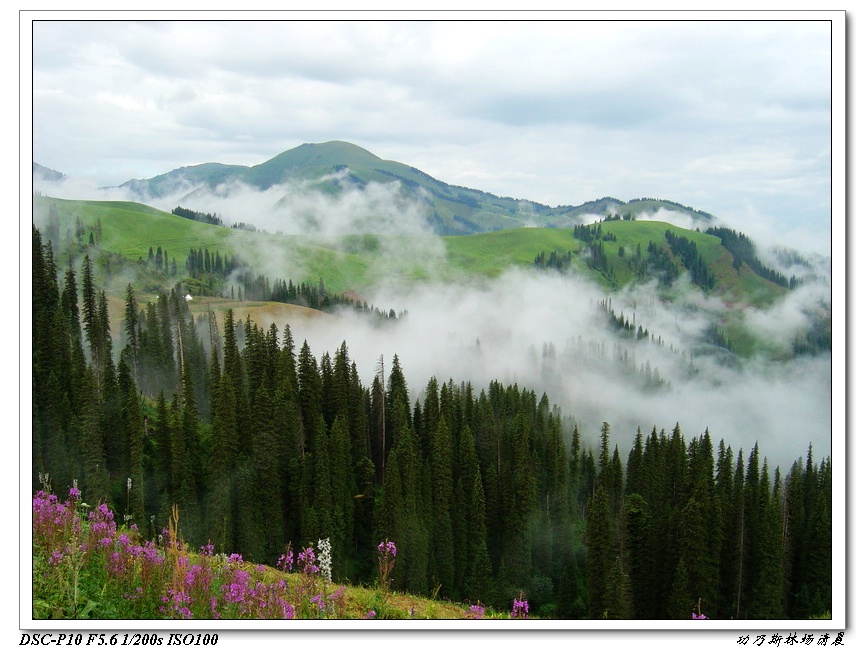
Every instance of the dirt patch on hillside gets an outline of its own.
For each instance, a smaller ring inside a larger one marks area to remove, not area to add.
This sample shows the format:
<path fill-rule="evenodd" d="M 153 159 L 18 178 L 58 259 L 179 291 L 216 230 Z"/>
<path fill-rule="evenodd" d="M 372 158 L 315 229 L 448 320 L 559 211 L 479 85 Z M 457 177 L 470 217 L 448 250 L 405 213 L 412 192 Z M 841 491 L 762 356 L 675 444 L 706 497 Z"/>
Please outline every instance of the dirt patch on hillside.
<path fill-rule="evenodd" d="M 243 302 L 220 299 L 213 299 L 201 298 L 189 302 L 190 312 L 196 315 L 205 313 L 209 310 L 214 311 L 221 333 L 227 310 L 232 308 L 234 320 L 239 320 L 245 322 L 248 317 L 261 328 L 268 329 L 271 324 L 276 324 L 281 332 L 287 322 L 293 329 L 297 327 L 309 326 L 317 321 L 329 322 L 337 317 L 320 311 L 297 305 L 273 302 Z"/>
<path fill-rule="evenodd" d="M 209 310 L 214 312 L 220 334 L 223 330 L 226 312 L 232 308 L 234 320 L 245 322 L 248 316 L 260 327 L 266 330 L 272 324 L 276 324 L 281 337 L 284 326 L 287 322 L 293 329 L 306 328 L 320 324 L 333 322 L 339 317 L 324 312 L 297 305 L 273 302 L 255 301 L 241 301 L 212 297 L 195 297 L 188 303 L 190 311 L 197 320 Z M 108 297 L 110 323 L 115 346 L 120 345 L 123 336 L 125 299 L 117 297 Z M 139 309 L 143 309 L 147 301 L 139 301 Z"/>

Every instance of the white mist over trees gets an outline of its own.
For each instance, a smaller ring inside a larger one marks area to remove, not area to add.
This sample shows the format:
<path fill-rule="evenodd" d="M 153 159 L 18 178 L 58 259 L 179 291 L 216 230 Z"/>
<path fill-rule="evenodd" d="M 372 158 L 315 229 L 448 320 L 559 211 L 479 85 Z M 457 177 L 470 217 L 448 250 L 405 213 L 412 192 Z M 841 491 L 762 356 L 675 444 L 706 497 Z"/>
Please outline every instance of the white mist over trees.
<path fill-rule="evenodd" d="M 398 183 L 370 183 L 360 188 L 346 182 L 342 174 L 340 193 L 324 194 L 312 182 L 291 182 L 262 192 L 246 186 L 221 187 L 216 193 L 186 186 L 160 201 L 166 211 L 178 203 L 219 216 L 228 223 L 241 221 L 270 232 L 292 233 L 331 244 L 350 234 L 373 234 L 378 251 L 375 285 L 358 288 L 364 300 L 408 315 L 384 330 L 347 311 L 338 319 L 321 319 L 295 333 L 319 351 L 334 350 L 345 339 L 357 360 L 360 373 L 372 376 L 378 358 L 400 355 L 412 394 L 422 391 L 429 376 L 483 384 L 493 378 L 516 383 L 549 397 L 590 432 L 607 420 L 618 443 L 628 441 L 637 428 L 672 427 L 678 422 L 686 433 L 710 432 L 748 448 L 757 440 L 768 454 L 786 464 L 811 443 L 818 454 L 829 454 L 831 441 L 831 356 L 791 356 L 794 343 L 814 313 L 831 308 L 831 290 L 824 268 L 812 265 L 804 283 L 765 308 L 743 307 L 745 328 L 779 357 L 738 358 L 706 342 L 706 333 L 731 306 L 698 290 L 683 277 L 662 300 L 653 282 L 632 285 L 611 293 L 581 275 L 512 269 L 495 278 L 446 276 L 446 249 L 428 225 L 429 207 L 403 193 Z M 303 276 L 307 270 L 291 250 L 262 242 L 254 253 L 261 274 L 274 278 Z M 601 305 L 650 334 L 639 341 L 606 328 L 607 314 Z M 768 260 L 802 270 L 803 257 L 777 253 Z M 636 219 L 681 219 L 664 209 L 658 214 L 640 214 Z M 647 391 L 644 376 L 660 379 L 662 386 Z M 411 276 L 422 268 L 422 282 Z"/>

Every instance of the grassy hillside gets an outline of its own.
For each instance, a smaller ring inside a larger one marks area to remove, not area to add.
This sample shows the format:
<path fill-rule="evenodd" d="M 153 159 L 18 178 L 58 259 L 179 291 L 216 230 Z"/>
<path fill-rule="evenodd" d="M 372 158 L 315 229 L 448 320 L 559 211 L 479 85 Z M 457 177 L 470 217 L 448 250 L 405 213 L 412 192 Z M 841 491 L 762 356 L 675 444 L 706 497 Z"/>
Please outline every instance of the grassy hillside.
<path fill-rule="evenodd" d="M 586 244 L 574 238 L 572 228 L 522 228 L 443 238 L 445 254 L 443 259 L 435 246 L 405 235 L 395 236 L 357 235 L 325 240 L 307 236 L 270 234 L 227 228 L 193 221 L 140 204 L 124 202 L 74 201 L 38 197 L 34 198 L 34 220 L 43 224 L 52 212 L 58 216 L 61 237 L 72 237 L 79 220 L 87 233 L 97 229 L 101 233 L 99 246 L 134 261 L 147 259 L 149 251 L 159 248 L 182 269 L 190 249 L 204 248 L 225 255 L 235 254 L 263 273 L 300 282 L 317 283 L 320 277 L 331 291 L 362 291 L 382 278 L 399 276 L 413 281 L 438 276 L 454 278 L 468 274 L 495 277 L 511 266 L 530 268 L 539 253 L 573 253 L 572 267 L 614 290 L 637 279 L 630 261 L 638 247 L 645 253 L 651 243 L 666 247 L 665 230 L 695 242 L 698 252 L 717 280 L 712 294 L 734 303 L 767 304 L 786 290 L 756 275 L 746 264 L 735 270 L 732 257 L 717 237 L 655 221 L 613 221 L 602 223 L 603 232 L 616 238 L 601 243 L 612 270 L 607 275 L 589 269 L 585 260 Z M 686 271 L 679 262 L 679 272 Z"/>
<path fill-rule="evenodd" d="M 449 264 L 460 271 L 490 276 L 498 275 L 509 266 L 531 266 L 536 255 L 542 251 L 555 251 L 566 252 L 574 249 L 578 246 L 571 229 L 523 228 L 459 237 L 445 237 Z"/>
<path fill-rule="evenodd" d="M 626 257 L 634 252 L 638 244 L 644 252 L 650 242 L 660 245 L 666 245 L 665 233 L 668 229 L 678 236 L 684 236 L 695 243 L 698 252 L 717 280 L 711 293 L 731 301 L 742 301 L 756 305 L 768 303 L 784 293 L 785 289 L 757 275 L 748 266 L 743 266 L 738 270 L 733 267 L 733 255 L 722 246 L 718 237 L 654 221 L 610 221 L 603 224 L 603 231 L 615 235 L 617 241 L 604 243 L 605 250 L 614 267 L 614 278 L 620 286 L 633 280 L 633 274 L 627 267 L 626 260 L 618 255 L 619 246 L 624 246 Z M 685 267 L 680 265 L 683 272 Z"/>
<path fill-rule="evenodd" d="M 651 242 L 660 246 L 667 246 L 665 232 L 669 230 L 694 242 L 700 255 L 716 278 L 716 284 L 711 293 L 732 302 L 743 302 L 758 305 L 770 302 L 784 293 L 784 289 L 758 276 L 749 267 L 733 268 L 733 256 L 722 246 L 719 238 L 656 221 L 612 221 L 603 223 L 603 231 L 615 237 L 615 241 L 606 241 L 601 243 L 612 268 L 610 276 L 589 270 L 581 253 L 585 252 L 586 244 L 574 238 L 572 229 L 527 228 L 459 237 L 445 237 L 449 266 L 464 272 L 495 276 L 511 265 L 530 267 L 538 253 L 574 253 L 574 269 L 588 275 L 611 289 L 625 286 L 637 279 L 629 261 L 639 246 L 645 252 Z M 679 271 L 686 272 L 685 268 L 680 262 Z M 620 246 L 624 249 L 624 256 L 619 255 Z"/>
<path fill-rule="evenodd" d="M 137 203 L 81 201 L 36 197 L 34 201 L 34 220 L 38 225 L 47 223 L 49 213 L 53 210 L 59 217 L 61 238 L 73 238 L 78 219 L 85 226 L 87 237 L 92 230 L 101 230 L 100 247 L 119 254 L 134 262 L 147 259 L 149 252 L 159 249 L 170 259 L 174 259 L 181 270 L 190 249 L 207 248 L 211 254 L 218 252 L 223 256 L 235 254 L 254 267 L 277 277 L 291 278 L 296 282 L 317 282 L 321 277 L 332 290 L 343 291 L 353 289 L 368 276 L 371 257 L 340 250 L 338 246 L 305 238 L 233 229 L 193 221 Z"/>

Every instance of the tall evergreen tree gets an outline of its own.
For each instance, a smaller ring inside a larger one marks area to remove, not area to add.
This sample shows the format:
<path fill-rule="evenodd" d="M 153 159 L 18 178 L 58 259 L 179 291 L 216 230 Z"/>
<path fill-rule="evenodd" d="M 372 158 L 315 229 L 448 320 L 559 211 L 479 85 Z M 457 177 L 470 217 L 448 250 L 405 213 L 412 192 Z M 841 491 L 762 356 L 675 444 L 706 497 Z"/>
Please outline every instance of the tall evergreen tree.
<path fill-rule="evenodd" d="M 633 602 L 633 615 L 640 620 L 654 616 L 654 610 L 648 606 L 656 598 L 654 567 L 653 559 L 651 510 L 649 505 L 640 494 L 632 493 L 625 500 L 623 510 L 625 549 L 625 569 L 630 577 Z"/>
<path fill-rule="evenodd" d="M 91 503 L 106 502 L 110 495 L 109 477 L 99 417 L 100 413 L 99 396 L 95 378 L 90 368 L 85 371 L 82 387 L 81 400 L 78 412 L 77 424 L 78 438 L 82 456 L 81 479 L 82 498 Z"/>
<path fill-rule="evenodd" d="M 304 340 L 298 359 L 298 382 L 299 386 L 298 401 L 300 412 L 301 429 L 305 447 L 311 446 L 318 418 L 321 417 L 321 377 L 318 364 L 310 349 L 308 342 Z"/>
<path fill-rule="evenodd" d="M 206 529 L 208 540 L 213 543 L 219 552 L 232 552 L 236 545 L 234 512 L 236 508 L 235 499 L 235 478 L 237 463 L 237 427 L 234 385 L 227 373 L 221 375 L 213 391 L 210 454 L 208 458 L 207 469 L 206 509 L 211 515 Z"/>
<path fill-rule="evenodd" d="M 330 462 L 332 524 L 330 538 L 334 559 L 334 576 L 348 577 L 350 573 L 349 561 L 353 553 L 352 539 L 354 530 L 354 496 L 358 493 L 355 485 L 351 454 L 351 442 L 348 422 L 344 411 L 340 410 L 335 418 L 330 432 L 328 453 Z"/>
<path fill-rule="evenodd" d="M 432 550 L 430 556 L 430 567 L 433 583 L 441 586 L 441 595 L 448 598 L 456 597 L 454 585 L 454 541 L 452 515 L 453 501 L 453 461 L 452 434 L 442 414 L 432 432 L 430 464 L 431 468 L 432 514 L 431 528 Z"/>
<path fill-rule="evenodd" d="M 143 529 L 145 523 L 144 484 L 144 428 L 140 402 L 132 371 L 123 359 L 118 367 L 118 387 L 120 395 L 125 445 L 128 455 L 128 460 L 125 464 L 128 470 L 126 511 L 131 520 Z"/>
<path fill-rule="evenodd" d="M 280 442 L 277 435 L 274 419 L 272 399 L 265 384 L 261 382 L 256 392 L 255 408 L 252 413 L 252 448 L 251 465 L 255 479 L 254 502 L 244 502 L 243 507 L 255 511 L 255 525 L 263 538 L 261 546 L 264 560 L 273 564 L 284 549 L 283 519 L 279 515 L 283 508 L 279 460 L 279 450 Z"/>
<path fill-rule="evenodd" d="M 397 563 L 392 576 L 394 588 L 423 594 L 428 593 L 429 541 L 428 523 L 423 519 L 424 507 L 422 491 L 422 466 L 419 441 L 411 426 L 405 426 L 398 431 L 386 465 L 386 477 L 377 517 L 380 537 L 391 539 L 402 552 L 403 561 Z"/>
<path fill-rule="evenodd" d="M 587 569 L 586 580 L 589 618 L 599 619 L 608 617 L 611 604 L 609 600 L 608 586 L 612 583 L 613 566 L 615 555 L 614 537 L 609 506 L 609 497 L 602 483 L 595 491 L 590 500 L 586 525 Z"/>

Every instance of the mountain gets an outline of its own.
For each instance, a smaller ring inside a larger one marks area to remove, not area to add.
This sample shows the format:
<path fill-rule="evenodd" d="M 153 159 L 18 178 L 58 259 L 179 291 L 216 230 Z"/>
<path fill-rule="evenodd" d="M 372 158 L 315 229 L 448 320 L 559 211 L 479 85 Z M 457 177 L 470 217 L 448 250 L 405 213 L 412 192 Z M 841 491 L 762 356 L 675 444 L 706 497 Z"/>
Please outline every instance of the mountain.
<path fill-rule="evenodd" d="M 576 206 L 549 206 L 531 201 L 498 196 L 478 190 L 449 184 L 436 179 L 420 170 L 400 162 L 385 160 L 358 146 L 347 142 L 332 141 L 318 144 L 304 144 L 284 152 L 260 164 L 252 167 L 212 163 L 183 167 L 149 179 L 127 181 L 119 187 L 130 191 L 140 202 L 176 195 L 179 201 L 194 200 L 196 194 L 217 192 L 221 195 L 230 195 L 234 185 L 266 190 L 290 182 L 305 182 L 326 193 L 338 193 L 352 187 L 364 188 L 371 183 L 398 183 L 404 196 L 427 205 L 427 221 L 439 235 L 462 235 L 528 226 L 571 227 L 585 215 L 594 215 L 656 213 L 662 209 L 680 213 L 702 225 L 710 225 L 714 218 L 707 213 L 672 202 L 654 199 L 637 199 L 627 202 L 608 197 Z"/>
<path fill-rule="evenodd" d="M 63 180 L 66 176 L 62 173 L 43 166 L 33 161 L 33 175 L 34 179 L 40 179 L 53 182 L 57 182 Z"/>

